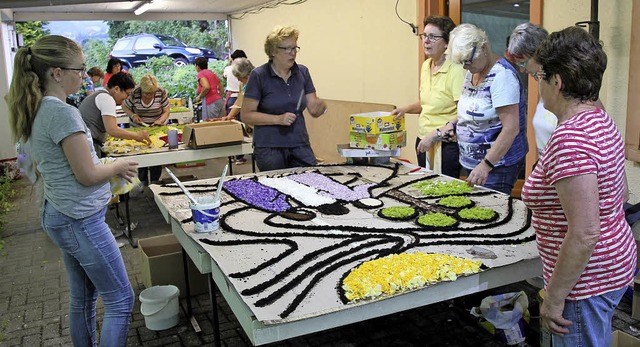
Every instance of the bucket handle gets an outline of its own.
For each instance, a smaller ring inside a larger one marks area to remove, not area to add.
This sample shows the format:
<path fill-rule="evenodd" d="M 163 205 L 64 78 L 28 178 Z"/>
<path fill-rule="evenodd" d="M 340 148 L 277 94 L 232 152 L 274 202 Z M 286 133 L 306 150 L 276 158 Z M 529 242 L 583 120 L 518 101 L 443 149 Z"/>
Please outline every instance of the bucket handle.
<path fill-rule="evenodd" d="M 167 299 L 169 300 L 165 300 L 163 305 L 158 309 L 152 312 L 147 311 L 146 313 L 144 309 L 145 307 L 144 302 L 140 309 L 142 314 L 145 316 L 149 316 L 154 315 L 159 312 L 166 307 L 171 299 Z"/>
<path fill-rule="evenodd" d="M 219 217 L 219 213 L 218 216 L 214 215 L 208 213 L 203 210 L 198 210 L 199 212 L 200 213 L 206 216 L 214 218 Z"/>

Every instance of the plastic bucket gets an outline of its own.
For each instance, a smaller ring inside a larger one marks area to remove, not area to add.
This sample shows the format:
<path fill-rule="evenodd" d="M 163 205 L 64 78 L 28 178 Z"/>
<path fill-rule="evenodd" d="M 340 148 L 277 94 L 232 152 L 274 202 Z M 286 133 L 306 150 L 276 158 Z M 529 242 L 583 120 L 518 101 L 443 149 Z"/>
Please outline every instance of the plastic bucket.
<path fill-rule="evenodd" d="M 163 286 L 153 286 L 142 291 L 139 296 L 141 304 L 141 312 L 144 317 L 146 327 L 151 330 L 161 330 L 168 329 L 177 325 L 179 318 L 179 289 L 173 285 L 165 285 Z"/>
<path fill-rule="evenodd" d="M 219 229 L 219 225 L 220 201 L 214 201 L 212 197 L 206 197 L 202 198 L 196 198 L 197 204 L 190 203 L 190 207 L 192 211 L 192 217 L 195 224 L 195 231 L 201 233 L 210 233 Z"/>

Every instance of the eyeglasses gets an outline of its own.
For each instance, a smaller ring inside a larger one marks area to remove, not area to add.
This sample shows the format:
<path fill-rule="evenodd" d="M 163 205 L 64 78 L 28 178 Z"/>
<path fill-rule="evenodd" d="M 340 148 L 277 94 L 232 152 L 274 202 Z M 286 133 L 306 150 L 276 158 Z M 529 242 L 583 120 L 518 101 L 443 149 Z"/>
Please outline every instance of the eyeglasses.
<path fill-rule="evenodd" d="M 522 62 L 515 62 L 514 64 L 518 67 L 523 70 L 525 70 L 530 61 L 531 57 Z"/>
<path fill-rule="evenodd" d="M 290 54 L 293 52 L 297 53 L 298 52 L 300 51 L 300 47 L 299 46 L 289 47 L 283 47 L 279 46 L 276 48 L 283 50 L 286 54 Z"/>
<path fill-rule="evenodd" d="M 473 60 L 476 50 L 477 46 L 474 46 L 474 47 L 468 60 L 466 60 L 462 61 L 463 66 L 470 66 L 472 64 Z"/>
<path fill-rule="evenodd" d="M 60 67 L 60 69 L 65 70 L 74 71 L 78 71 L 83 77 L 86 73 L 86 66 L 84 65 L 80 68 L 74 68 Z"/>
<path fill-rule="evenodd" d="M 541 71 L 538 71 L 530 74 L 534 79 L 535 81 L 539 81 L 544 79 L 548 76 L 547 75 L 545 72 Z"/>
<path fill-rule="evenodd" d="M 429 34 L 422 33 L 418 36 L 423 40 L 427 40 L 431 42 L 436 42 L 443 38 L 445 36 L 439 35 L 437 35 Z"/>

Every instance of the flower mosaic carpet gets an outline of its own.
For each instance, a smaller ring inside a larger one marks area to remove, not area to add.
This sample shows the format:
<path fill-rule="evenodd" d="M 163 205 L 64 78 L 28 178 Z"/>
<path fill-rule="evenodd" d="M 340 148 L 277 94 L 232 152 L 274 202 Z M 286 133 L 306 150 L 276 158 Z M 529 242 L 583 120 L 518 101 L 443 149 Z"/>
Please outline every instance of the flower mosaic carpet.
<path fill-rule="evenodd" d="M 225 180 L 221 196 L 220 229 L 212 234 L 195 233 L 187 198 L 174 183 L 154 189 L 158 201 L 181 225 L 183 230 L 206 250 L 256 318 L 265 324 L 289 322 L 337 311 L 414 291 L 426 290 L 441 283 L 427 280 L 408 279 L 413 286 L 387 294 L 381 294 L 372 287 L 369 292 L 377 294 L 356 300 L 346 299 L 343 281 L 350 272 L 367 262 L 398 254 L 442 254 L 481 262 L 481 271 L 536 258 L 535 236 L 530 224 L 530 214 L 521 201 L 500 193 L 478 187 L 462 189 L 458 181 L 444 176 L 427 174 L 409 174 L 410 169 L 400 165 L 387 166 L 327 165 L 229 177 Z M 208 179 L 184 183 L 194 196 L 213 196 L 219 179 Z M 454 199 L 455 206 L 441 204 L 441 199 L 452 196 L 467 199 Z M 456 275 L 444 275 L 445 281 L 455 281 Z M 437 216 L 431 226 L 429 216 Z M 491 214 L 482 220 L 487 210 Z"/>

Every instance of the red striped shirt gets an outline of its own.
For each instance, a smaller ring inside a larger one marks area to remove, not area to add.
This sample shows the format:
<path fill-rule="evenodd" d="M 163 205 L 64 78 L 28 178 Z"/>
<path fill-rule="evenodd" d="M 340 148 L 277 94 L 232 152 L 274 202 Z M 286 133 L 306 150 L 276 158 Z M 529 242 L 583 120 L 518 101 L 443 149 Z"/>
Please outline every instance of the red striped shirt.
<path fill-rule="evenodd" d="M 569 295 L 568 300 L 577 300 L 584 299 L 624 287 L 632 281 L 636 265 L 636 246 L 630 227 L 626 222 L 623 207 L 623 199 L 625 172 L 624 167 L 624 144 L 620 133 L 609 115 L 601 109 L 579 113 L 557 127 L 542 154 L 538 163 L 524 185 L 522 193 L 523 201 L 532 212 L 532 225 L 536 232 L 537 245 L 543 264 L 544 283 L 548 283 L 554 269 L 558 254 L 566 233 L 568 224 L 553 183 L 565 178 L 580 175 L 592 174 L 597 176 L 599 196 L 600 237 L 586 267 Z"/>

